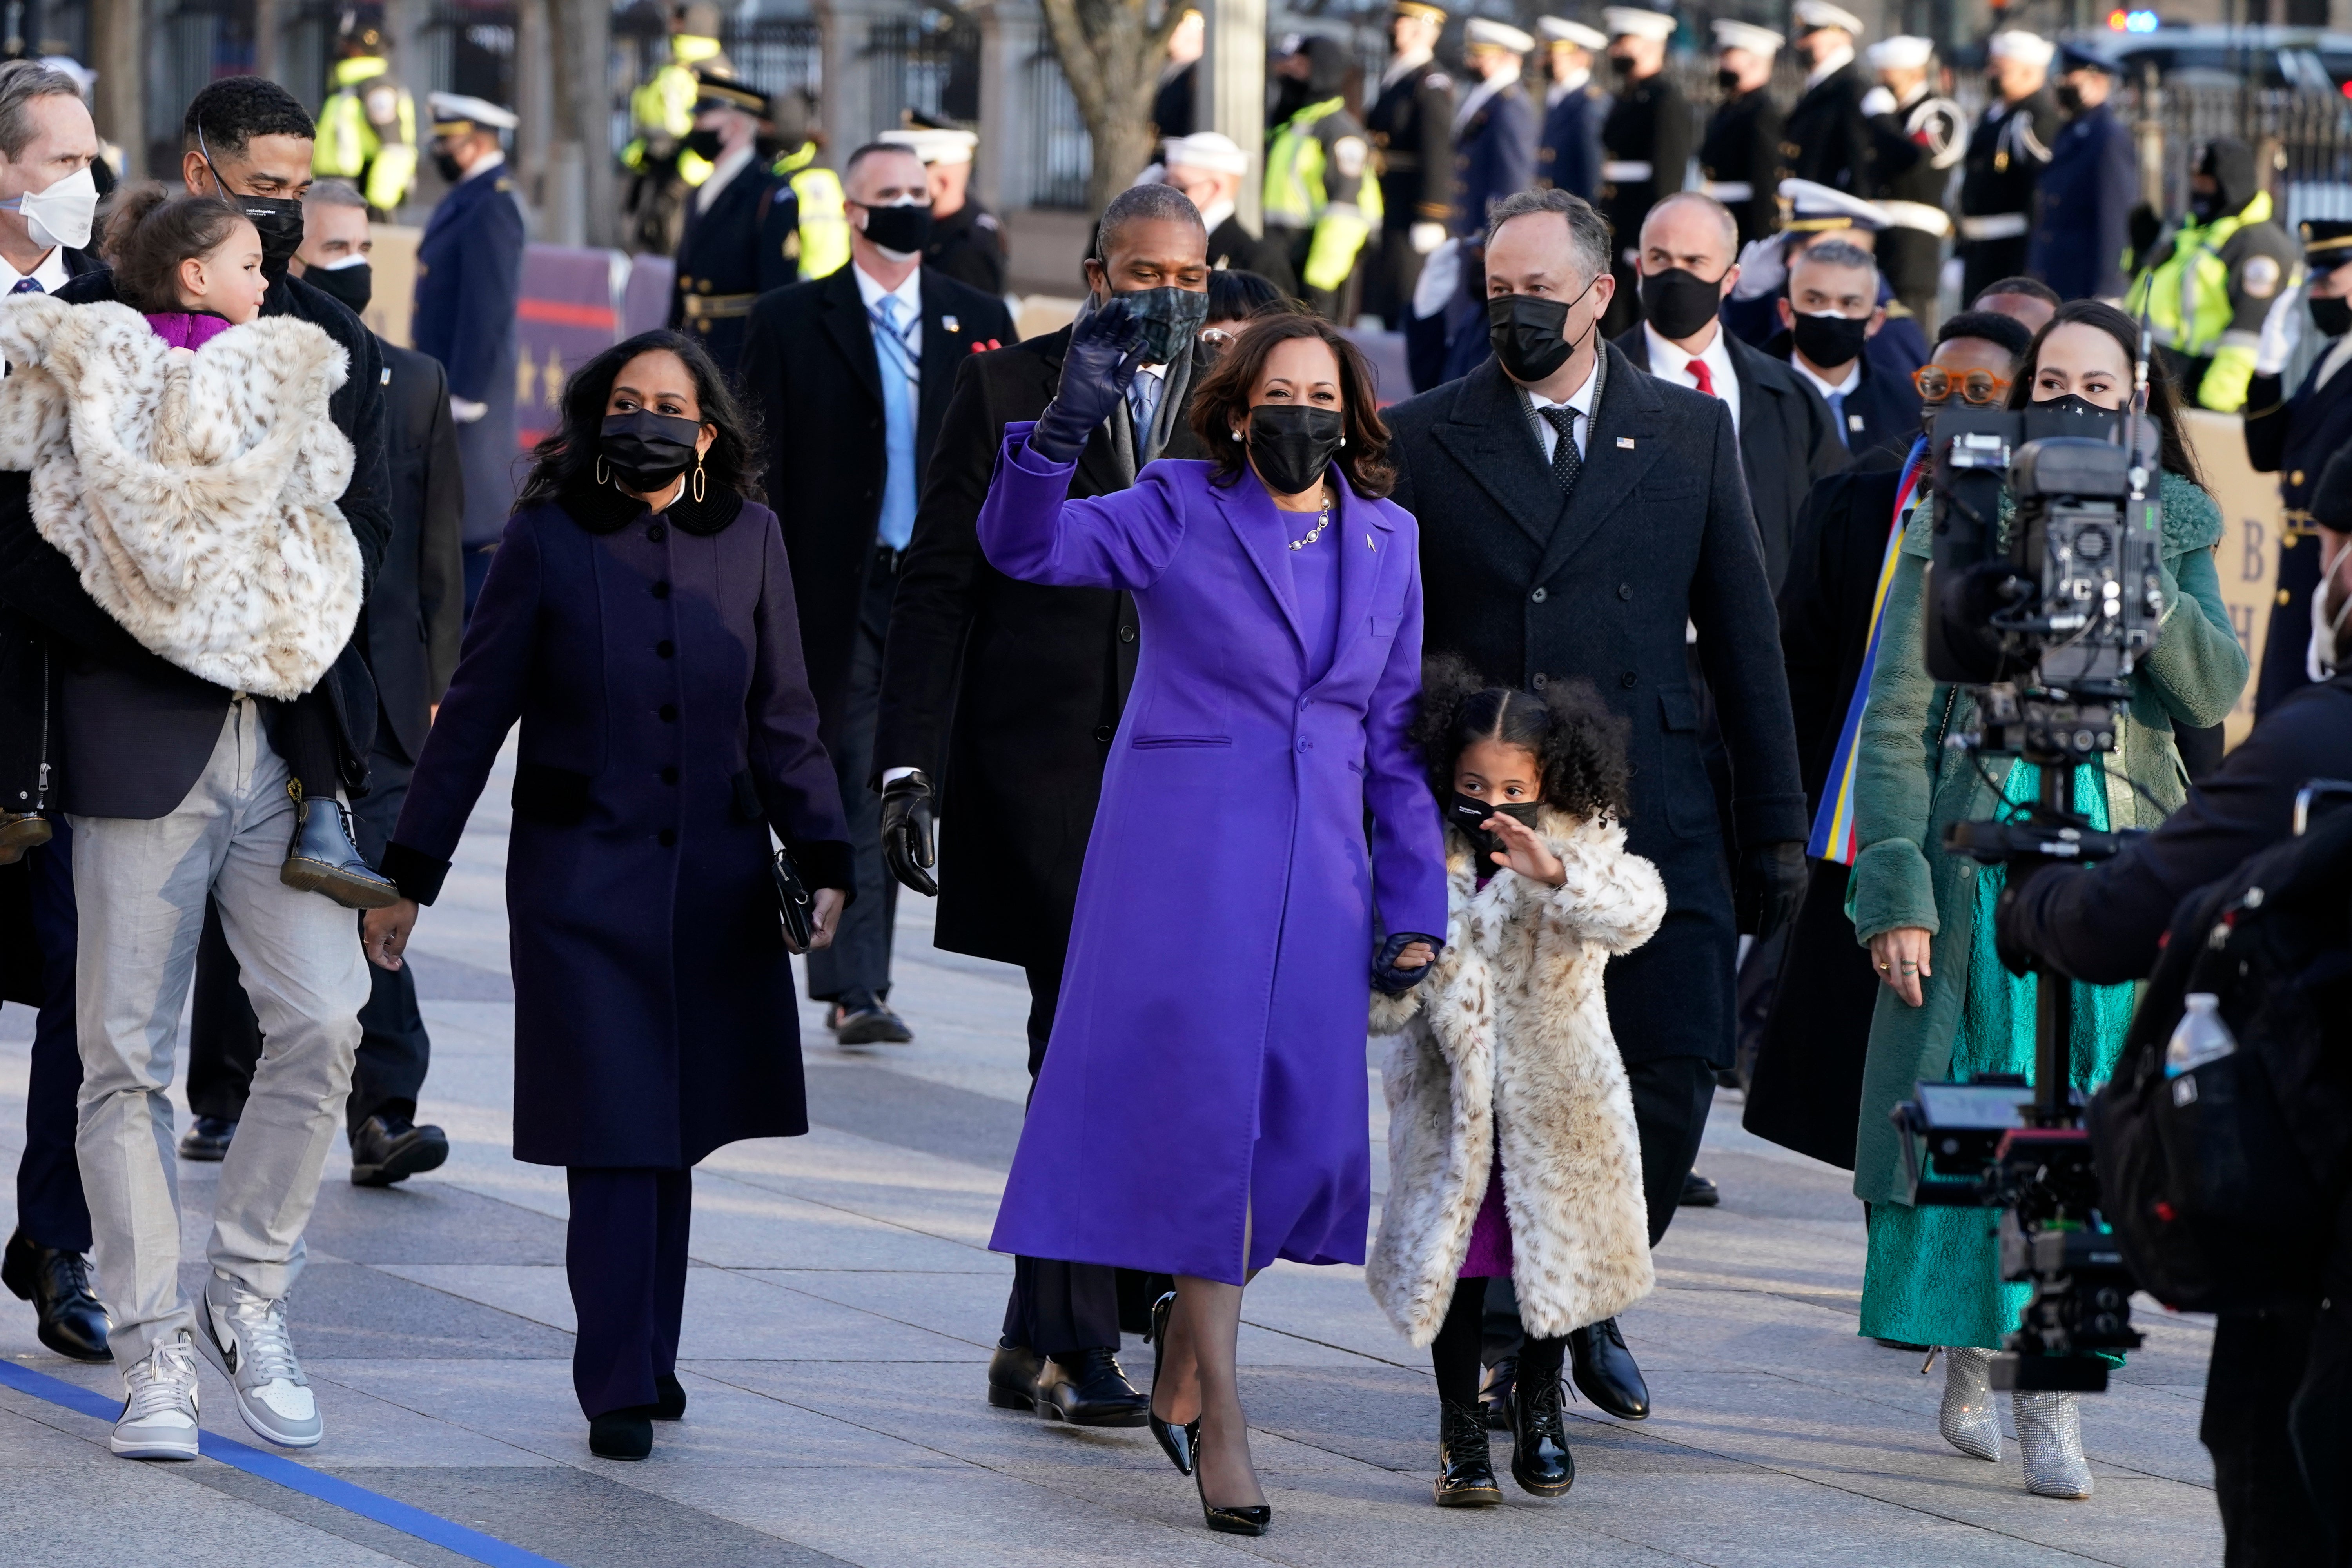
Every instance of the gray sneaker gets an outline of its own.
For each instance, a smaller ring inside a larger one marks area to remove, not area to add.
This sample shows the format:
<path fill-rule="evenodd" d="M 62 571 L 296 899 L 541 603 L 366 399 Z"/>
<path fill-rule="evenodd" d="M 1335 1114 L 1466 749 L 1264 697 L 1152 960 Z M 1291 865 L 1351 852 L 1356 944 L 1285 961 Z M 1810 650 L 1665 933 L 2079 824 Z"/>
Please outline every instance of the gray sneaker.
<path fill-rule="evenodd" d="M 323 1430 L 315 1398 L 293 1351 L 286 1322 L 284 1299 L 266 1300 L 215 1272 L 206 1284 L 197 1315 L 199 1346 L 233 1386 L 241 1416 L 250 1428 L 271 1442 L 289 1447 L 308 1447 L 320 1443 Z"/>
<path fill-rule="evenodd" d="M 195 1459 L 198 1456 L 198 1380 L 194 1353 L 186 1335 L 182 1334 L 162 1343 L 123 1373 L 126 1405 L 112 1431 L 110 1445 L 115 1455 L 134 1459 Z"/>

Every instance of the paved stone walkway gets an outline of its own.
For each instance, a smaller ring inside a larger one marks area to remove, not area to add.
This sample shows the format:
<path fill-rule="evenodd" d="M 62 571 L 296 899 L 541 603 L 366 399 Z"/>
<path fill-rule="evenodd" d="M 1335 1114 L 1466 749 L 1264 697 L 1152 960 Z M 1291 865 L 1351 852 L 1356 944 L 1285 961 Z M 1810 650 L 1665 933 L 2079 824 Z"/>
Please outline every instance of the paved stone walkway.
<path fill-rule="evenodd" d="M 902 1565 L 1279 1563 L 1341 1568 L 1477 1562 L 1557 1564 L 2204 1564 L 2221 1560 L 2209 1463 L 2194 1438 L 2210 1326 L 2141 1304 L 2151 1342 L 2084 1418 L 2098 1494 L 2082 1504 L 2026 1497 L 2013 1453 L 1998 1468 L 1956 1455 L 1933 1429 L 1939 1375 L 1855 1336 L 1864 1233 L 1844 1175 L 1745 1136 L 1731 1096 L 1717 1104 L 1702 1165 L 1725 1189 L 1721 1209 L 1683 1214 L 1659 1252 L 1661 1289 L 1624 1321 L 1658 1412 L 1633 1426 L 1571 1406 L 1579 1484 L 1566 1499 L 1460 1514 L 1429 1505 L 1435 1408 L 1425 1362 L 1385 1323 L 1353 1269 L 1276 1267 L 1250 1289 L 1242 1357 L 1276 1528 L 1255 1542 L 1206 1534 L 1191 1493 L 1143 1432 L 1086 1433 L 986 1407 L 981 1387 L 1010 1271 L 984 1245 L 1022 1112 L 1024 990 L 1014 972 L 929 949 L 925 900 L 902 900 L 898 1003 L 919 1036 L 912 1047 L 842 1051 L 804 1011 L 813 1134 L 727 1149 L 699 1170 L 682 1368 L 693 1406 L 641 1466 L 592 1458 L 567 1373 L 572 1322 L 562 1266 L 562 1173 L 509 1157 L 510 1004 L 501 889 L 508 784 L 493 779 L 442 903 L 425 914 L 413 950 L 436 1050 L 424 1112 L 453 1137 L 450 1165 L 391 1191 L 353 1189 L 341 1154 L 330 1165 L 291 1320 L 329 1426 L 304 1466 L 573 1568 L 837 1563 Z M 105 1451 L 105 1422 L 0 1384 L 0 1561 L 184 1565 L 460 1563 L 470 1558 L 222 1462 L 132 1465 Z M 119 1400 L 114 1373 L 50 1357 L 34 1340 L 29 1310 L 0 1297 L 0 1358 Z M 11 1171 L 20 1144 L 29 1012 L 0 1012 L 0 1147 Z M 187 1257 L 201 1258 L 215 1167 L 181 1164 Z M 204 1394 L 207 1429 L 256 1444 L 209 1367 Z M 1130 1343 L 1129 1370 L 1148 1377 L 1150 1351 Z"/>

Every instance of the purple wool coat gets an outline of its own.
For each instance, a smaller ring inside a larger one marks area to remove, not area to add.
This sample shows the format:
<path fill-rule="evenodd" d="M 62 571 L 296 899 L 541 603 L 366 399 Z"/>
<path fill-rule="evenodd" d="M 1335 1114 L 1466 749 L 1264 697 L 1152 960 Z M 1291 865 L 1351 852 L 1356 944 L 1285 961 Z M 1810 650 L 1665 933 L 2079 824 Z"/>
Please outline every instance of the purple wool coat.
<path fill-rule="evenodd" d="M 1129 590 L 1140 618 L 1141 651 L 1131 695 L 1111 748 L 1080 884 L 1059 1009 L 991 1244 L 995 1250 L 1235 1282 L 1279 1257 L 1313 1264 L 1363 1261 L 1369 1213 L 1368 1011 L 1376 909 L 1384 930 L 1444 932 L 1447 889 L 1437 806 L 1404 738 L 1418 691 L 1423 616 L 1415 521 L 1401 508 L 1345 490 L 1332 525 L 1340 546 L 1337 652 L 1320 677 L 1308 669 L 1285 548 L 1293 528 L 1253 475 L 1220 489 L 1206 461 L 1157 461 L 1127 491 L 1069 501 L 1070 466 L 1050 465 L 1024 447 L 1030 424 L 1012 424 L 977 531 L 991 564 L 1024 582 Z"/>

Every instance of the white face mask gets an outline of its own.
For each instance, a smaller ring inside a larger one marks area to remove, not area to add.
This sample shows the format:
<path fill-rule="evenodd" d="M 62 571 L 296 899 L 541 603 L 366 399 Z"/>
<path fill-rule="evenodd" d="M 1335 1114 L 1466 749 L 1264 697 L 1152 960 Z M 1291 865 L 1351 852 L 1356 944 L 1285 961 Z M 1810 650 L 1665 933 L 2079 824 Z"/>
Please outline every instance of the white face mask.
<path fill-rule="evenodd" d="M 46 189 L 0 203 L 0 207 L 19 212 L 26 221 L 32 243 L 46 247 L 59 246 L 76 249 L 86 247 L 90 240 L 95 212 L 100 198 L 92 174 L 87 166 L 52 184 Z"/>
<path fill-rule="evenodd" d="M 2352 545 L 2347 545 L 2329 560 L 2323 556 L 2321 578 L 2313 592 L 2311 604 L 2312 637 L 2306 651 L 2306 673 L 2315 683 L 2332 679 L 2341 666 L 2341 637 L 2348 618 L 2352 620 L 2352 584 L 2344 585 L 2340 601 L 2331 616 L 2325 608 L 2330 587 L 2347 558 L 2352 558 Z"/>

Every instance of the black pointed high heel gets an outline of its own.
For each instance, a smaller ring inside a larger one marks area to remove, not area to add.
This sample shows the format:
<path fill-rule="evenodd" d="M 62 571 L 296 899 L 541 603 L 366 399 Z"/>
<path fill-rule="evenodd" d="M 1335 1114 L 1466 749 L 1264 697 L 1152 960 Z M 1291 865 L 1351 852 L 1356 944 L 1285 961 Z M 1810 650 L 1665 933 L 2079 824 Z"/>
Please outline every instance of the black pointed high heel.
<path fill-rule="evenodd" d="M 1199 1418 L 1180 1427 L 1159 1417 L 1154 1407 L 1148 1410 L 1148 1426 L 1165 1454 L 1181 1475 L 1192 1476 L 1198 1442 Z M 1150 1313 L 1150 1329 L 1145 1339 L 1156 1348 L 1152 1394 L 1155 1402 L 1160 1367 L 1164 1363 L 1167 1325 L 1176 1297 L 1171 1290 L 1155 1300 Z"/>
<path fill-rule="evenodd" d="M 1242 1507 L 1223 1507 L 1207 1503 L 1201 1478 L 1196 1468 L 1193 1477 L 1201 1500 L 1206 1526 L 1214 1531 L 1255 1537 L 1265 1534 L 1270 1523 L 1272 1510 L 1268 1504 Z"/>

